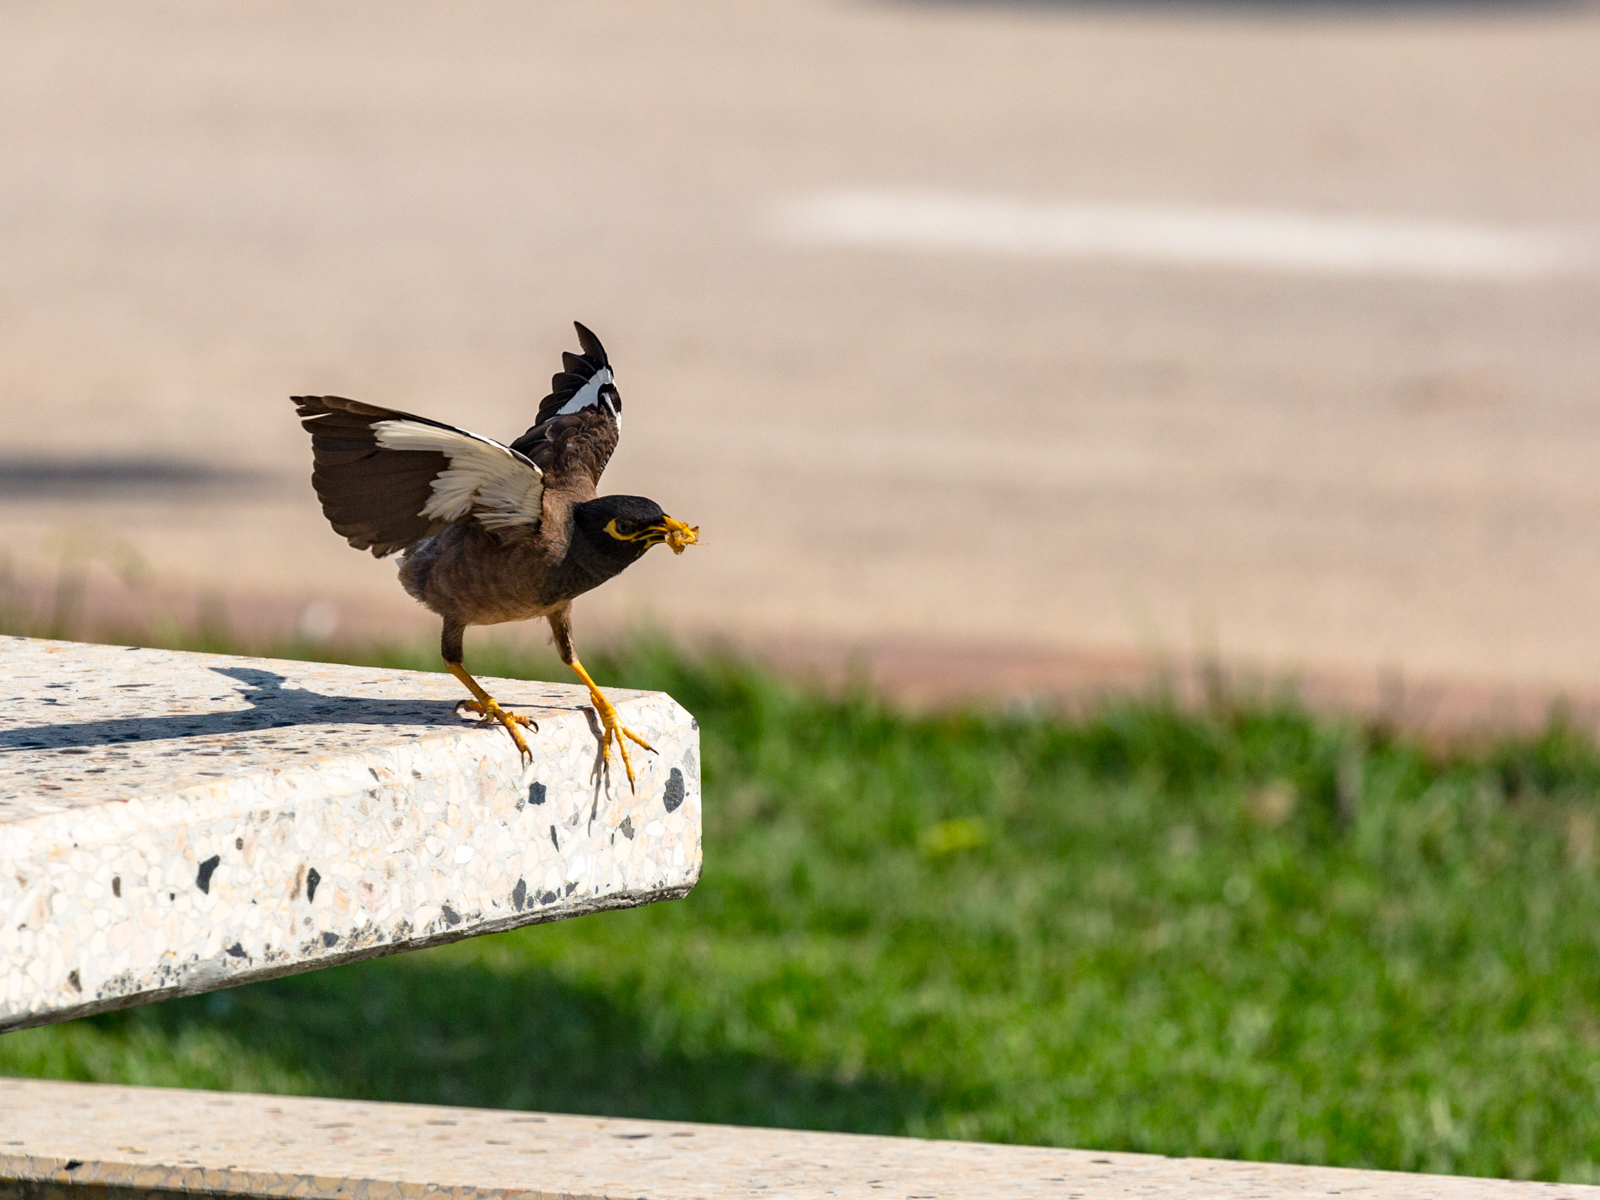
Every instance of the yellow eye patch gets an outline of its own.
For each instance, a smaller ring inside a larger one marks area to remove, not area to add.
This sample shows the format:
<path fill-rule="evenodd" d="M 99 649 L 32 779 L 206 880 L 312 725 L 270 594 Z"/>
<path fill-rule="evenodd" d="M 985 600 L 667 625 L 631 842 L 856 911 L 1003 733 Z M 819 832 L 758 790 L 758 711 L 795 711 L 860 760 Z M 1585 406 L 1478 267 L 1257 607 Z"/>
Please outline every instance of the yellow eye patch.
<path fill-rule="evenodd" d="M 618 529 L 617 519 L 613 518 L 604 527 L 604 531 L 617 540 L 628 541 L 635 541 L 647 536 L 652 530 L 648 528 L 629 533 L 624 533 Z"/>

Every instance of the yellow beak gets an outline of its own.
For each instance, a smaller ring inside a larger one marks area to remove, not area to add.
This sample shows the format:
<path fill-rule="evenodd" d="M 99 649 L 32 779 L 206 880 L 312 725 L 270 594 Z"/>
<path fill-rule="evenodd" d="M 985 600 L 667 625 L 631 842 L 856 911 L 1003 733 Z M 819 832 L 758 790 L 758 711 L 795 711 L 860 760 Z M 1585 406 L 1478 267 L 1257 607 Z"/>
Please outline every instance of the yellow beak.
<path fill-rule="evenodd" d="M 660 531 L 664 542 L 677 554 L 681 554 L 686 546 L 698 543 L 698 526 L 692 527 L 670 517 L 664 517 L 661 523 L 651 529 L 654 531 Z"/>

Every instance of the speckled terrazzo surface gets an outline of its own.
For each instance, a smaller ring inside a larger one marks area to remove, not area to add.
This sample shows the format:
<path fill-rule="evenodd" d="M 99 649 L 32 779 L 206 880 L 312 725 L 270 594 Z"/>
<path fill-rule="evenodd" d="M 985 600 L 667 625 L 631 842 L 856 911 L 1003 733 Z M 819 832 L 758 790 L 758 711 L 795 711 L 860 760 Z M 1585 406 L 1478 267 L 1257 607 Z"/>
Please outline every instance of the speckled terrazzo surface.
<path fill-rule="evenodd" d="M 104 1194 L 109 1186 L 117 1197 L 195 1194 L 389 1200 L 440 1196 L 534 1200 L 646 1197 L 656 1200 L 724 1200 L 756 1196 L 775 1198 L 871 1197 L 883 1200 L 1110 1200 L 1127 1197 L 1232 1200 L 1356 1195 L 1404 1200 L 1573 1200 L 1600 1197 L 1600 1188 L 1025 1147 L 420 1106 L 0 1079 L 0 1182 L 35 1184 L 23 1196 Z"/>
<path fill-rule="evenodd" d="M 618 766 L 602 770 L 595 719 L 583 688 L 512 680 L 483 680 L 496 699 L 540 722 L 527 738 L 535 760 L 524 766 L 506 734 L 454 716 L 461 685 L 447 675 L 5 638 L 0 651 L 0 1031 L 566 916 L 682 896 L 701 870 L 698 729 L 689 714 L 664 694 L 610 691 L 623 719 L 660 751 L 634 755 L 639 788 L 632 792 Z"/>

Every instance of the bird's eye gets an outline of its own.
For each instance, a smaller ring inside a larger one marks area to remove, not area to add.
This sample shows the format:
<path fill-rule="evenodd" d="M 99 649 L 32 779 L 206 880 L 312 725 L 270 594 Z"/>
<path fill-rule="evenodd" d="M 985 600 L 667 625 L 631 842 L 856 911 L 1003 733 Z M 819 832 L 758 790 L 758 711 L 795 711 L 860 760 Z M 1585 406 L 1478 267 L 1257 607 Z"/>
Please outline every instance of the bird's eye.
<path fill-rule="evenodd" d="M 622 519 L 618 519 L 613 522 L 613 527 L 615 532 L 619 537 L 626 538 L 632 535 L 635 531 L 635 527 L 634 522 Z"/>

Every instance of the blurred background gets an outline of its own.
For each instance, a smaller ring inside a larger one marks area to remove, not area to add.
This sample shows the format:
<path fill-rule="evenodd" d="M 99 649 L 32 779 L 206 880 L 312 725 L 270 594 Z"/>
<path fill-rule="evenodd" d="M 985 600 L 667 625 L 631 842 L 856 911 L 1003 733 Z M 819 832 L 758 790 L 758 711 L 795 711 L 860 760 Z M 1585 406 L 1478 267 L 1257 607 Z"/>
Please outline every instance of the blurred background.
<path fill-rule="evenodd" d="M 436 622 L 402 595 L 393 566 L 348 549 L 319 514 L 290 394 L 344 393 L 510 439 L 529 425 L 579 318 L 605 339 L 626 404 L 626 435 L 604 481 L 702 527 L 702 544 L 680 558 L 658 552 L 578 604 L 579 637 L 602 683 L 667 689 L 698 716 L 706 774 L 705 875 L 689 898 L 5 1036 L 0 1073 L 637 1115 L 1600 1182 L 1600 751 L 1547 710 L 1564 693 L 1600 728 L 1600 6 L 1593 3 L 811 0 L 0 3 L 0 629 L 438 669 Z M 483 676 L 563 672 L 532 628 L 471 636 L 467 661 Z M 1138 688 L 1093 706 L 979 703 L 1140 683 L 1159 668 L 1200 684 L 1188 705 Z M 752 663 L 866 670 L 877 690 L 801 687 Z M 1409 735 L 1439 716 L 1491 735 L 1447 744 Z M 1299 677 L 1306 706 L 1235 683 Z"/>
<path fill-rule="evenodd" d="M 605 480 L 702 526 L 704 545 L 687 557 L 653 556 L 579 606 L 590 633 L 640 625 L 805 653 L 898 653 L 903 670 L 1022 687 L 1113 674 L 1152 656 L 1202 656 L 1361 681 L 1387 672 L 1504 687 L 1580 690 L 1600 672 L 1600 406 L 1600 257 L 1600 11 L 1586 3 L 878 3 L 823 0 L 420 4 L 0 4 L 0 531 L 14 604 L 49 604 L 63 562 L 85 577 L 84 618 L 220 616 L 238 634 L 327 638 L 431 631 L 384 563 L 354 553 L 326 528 L 308 485 L 309 448 L 286 397 L 333 392 L 419 412 L 506 440 L 526 428 L 579 318 L 606 340 L 627 405 L 627 434 Z"/>

